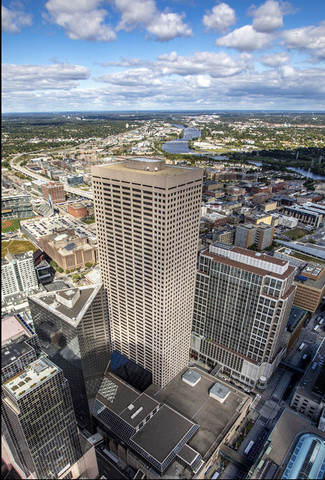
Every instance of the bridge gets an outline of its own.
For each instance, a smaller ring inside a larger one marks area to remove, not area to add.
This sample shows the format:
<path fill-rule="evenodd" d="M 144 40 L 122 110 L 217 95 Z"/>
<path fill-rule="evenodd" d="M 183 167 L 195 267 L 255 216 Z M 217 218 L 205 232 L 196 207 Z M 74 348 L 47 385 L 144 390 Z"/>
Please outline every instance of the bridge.
<path fill-rule="evenodd" d="M 305 370 L 297 366 L 285 361 L 281 361 L 280 364 L 289 370 L 303 374 Z"/>
<path fill-rule="evenodd" d="M 245 470 L 249 470 L 253 463 L 253 461 L 248 459 L 248 457 L 242 454 L 226 445 L 223 445 L 221 449 L 220 450 L 220 455 L 222 456 L 238 467 Z"/>

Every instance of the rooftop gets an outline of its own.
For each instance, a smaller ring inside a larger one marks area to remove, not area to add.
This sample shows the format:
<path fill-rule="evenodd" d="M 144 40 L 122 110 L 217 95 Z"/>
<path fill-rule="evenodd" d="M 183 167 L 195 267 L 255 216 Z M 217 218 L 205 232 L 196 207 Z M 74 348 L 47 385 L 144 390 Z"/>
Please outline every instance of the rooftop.
<path fill-rule="evenodd" d="M 31 300 L 48 309 L 68 322 L 72 325 L 76 327 L 87 310 L 89 306 L 101 287 L 101 283 L 96 285 L 86 286 L 75 289 L 70 288 L 53 292 L 42 293 L 30 296 Z"/>
<path fill-rule="evenodd" d="M 11 395 L 17 399 L 28 393 L 34 389 L 42 382 L 46 379 L 55 374 L 59 371 L 58 367 L 46 358 L 45 357 L 35 361 L 28 366 L 24 371 L 4 383 L 4 387 Z"/>

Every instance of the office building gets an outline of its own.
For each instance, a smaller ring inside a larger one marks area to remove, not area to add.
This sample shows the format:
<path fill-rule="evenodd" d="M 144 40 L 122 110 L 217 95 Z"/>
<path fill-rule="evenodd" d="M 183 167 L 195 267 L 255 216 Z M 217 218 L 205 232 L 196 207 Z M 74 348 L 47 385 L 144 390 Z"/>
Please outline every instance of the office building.
<path fill-rule="evenodd" d="M 30 296 L 28 300 L 36 332 L 40 340 L 41 346 L 53 362 L 63 370 L 65 376 L 68 380 L 77 417 L 83 422 L 89 423 L 93 401 L 102 381 L 103 375 L 109 360 L 108 317 L 107 311 L 106 296 L 103 288 L 101 284 L 90 286 L 60 290 L 53 292 L 42 293 Z"/>
<path fill-rule="evenodd" d="M 35 270 L 33 258 L 33 250 L 25 253 L 15 255 L 10 253 L 8 253 L 5 257 L 1 259 L 1 295 L 4 297 L 20 292 L 27 292 L 38 286 L 38 282 Z"/>
<path fill-rule="evenodd" d="M 77 218 L 82 218 L 88 215 L 88 210 L 87 206 L 82 203 L 76 203 L 78 202 L 71 204 L 68 205 L 68 213 L 74 217 Z"/>
<path fill-rule="evenodd" d="M 260 251 L 268 247 L 272 244 L 274 231 L 274 226 L 263 223 L 254 224 L 248 223 L 240 224 L 236 227 L 235 245 L 244 248 L 248 248 L 254 244 Z"/>
<path fill-rule="evenodd" d="M 17 191 L 13 191 L 10 195 L 7 194 L 2 197 L 1 202 L 1 216 L 3 220 L 7 219 L 22 218 L 28 218 L 34 216 L 32 203 L 30 195 L 24 195 L 20 194 L 19 195 Z"/>
<path fill-rule="evenodd" d="M 283 211 L 286 215 L 291 216 L 298 219 L 298 221 L 315 228 L 319 227 L 325 215 L 325 206 L 322 204 L 318 204 L 307 202 L 305 204 L 299 205 L 284 206 Z"/>
<path fill-rule="evenodd" d="M 3 406 L 2 410 L 4 434 L 11 451 L 17 463 L 26 476 L 31 474 L 38 478 L 59 478 L 61 474 L 80 458 L 81 453 L 76 422 L 68 384 L 61 370 L 45 356 L 33 362 L 17 375 L 7 380 L 2 386 Z"/>
<path fill-rule="evenodd" d="M 97 262 L 97 249 L 93 244 L 90 238 L 83 236 L 78 236 L 74 230 L 66 228 L 57 230 L 47 235 L 41 236 L 38 240 L 38 244 L 43 251 L 64 270 L 69 270 L 79 268 L 85 268 L 85 264 L 89 262 L 93 264 Z"/>
<path fill-rule="evenodd" d="M 49 183 L 41 185 L 41 190 L 43 197 L 47 200 L 51 200 L 52 204 L 62 203 L 66 201 L 65 194 L 64 186 L 60 184 L 52 182 L 49 182 Z"/>
<path fill-rule="evenodd" d="M 272 374 L 286 350 L 284 334 L 295 291 L 293 284 L 295 268 L 290 266 L 288 262 L 265 255 L 240 248 L 217 243 L 200 255 L 199 268 L 197 275 L 194 311 L 191 355 L 214 367 L 218 364 L 225 374 L 251 386 L 255 385 L 261 376 L 267 380 Z"/>
<path fill-rule="evenodd" d="M 111 349 L 118 352 L 152 373 L 153 382 L 160 387 L 164 386 L 188 364 L 188 359 L 192 319 L 202 186 L 202 169 L 165 165 L 165 160 L 138 158 L 118 163 L 92 167 L 92 181 L 102 282 L 107 289 L 110 320 Z"/>

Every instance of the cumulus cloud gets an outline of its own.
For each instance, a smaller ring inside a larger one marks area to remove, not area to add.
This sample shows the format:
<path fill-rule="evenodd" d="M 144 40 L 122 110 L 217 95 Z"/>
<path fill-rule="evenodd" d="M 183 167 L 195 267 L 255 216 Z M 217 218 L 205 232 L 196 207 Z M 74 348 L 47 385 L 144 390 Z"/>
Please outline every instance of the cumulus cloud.
<path fill-rule="evenodd" d="M 319 58 L 320 59 L 325 59 L 325 21 L 321 21 L 319 26 L 310 26 L 292 29 L 282 32 L 282 37 L 284 40 L 286 47 L 292 49 L 297 49 L 306 51 Z"/>
<path fill-rule="evenodd" d="M 218 46 L 223 46 L 236 49 L 240 51 L 252 51 L 267 48 L 271 46 L 274 38 L 273 34 L 258 32 L 250 25 L 246 25 L 242 27 L 237 29 L 232 32 L 216 40 L 215 44 Z"/>
<path fill-rule="evenodd" d="M 3 91 L 10 91 L 46 90 L 53 89 L 70 89 L 78 86 L 78 80 L 84 80 L 90 77 L 90 71 L 84 66 L 61 63 L 57 63 L 52 65 L 26 65 L 4 64 L 2 69 Z"/>
<path fill-rule="evenodd" d="M 212 11 L 207 11 L 203 18 L 203 23 L 208 30 L 213 30 L 217 32 L 225 33 L 228 29 L 228 28 L 236 23 L 236 19 L 235 10 L 231 8 L 228 4 L 224 3 L 220 3 L 212 8 Z"/>
<path fill-rule="evenodd" d="M 20 32 L 22 27 L 28 26 L 32 26 L 32 17 L 21 9 L 13 10 L 8 9 L 4 6 L 1 7 L 2 24 L 2 28 L 3 32 L 12 34 L 16 34 Z"/>
<path fill-rule="evenodd" d="M 156 5 L 154 0 L 114 0 L 116 8 L 121 14 L 121 19 L 117 27 L 117 30 L 124 30 L 129 31 L 133 29 L 139 24 L 144 26 L 149 25 L 157 11 Z"/>
<path fill-rule="evenodd" d="M 274 0 L 267 0 L 265 3 L 255 10 L 251 11 L 251 13 L 254 17 L 253 22 L 253 27 L 257 32 L 270 33 L 283 26 L 283 22 L 282 11 L 281 7 L 278 1 Z"/>
<path fill-rule="evenodd" d="M 184 15 L 180 15 L 175 13 L 160 13 L 159 15 L 154 17 L 151 22 L 147 27 L 148 32 L 155 35 L 158 41 L 168 41 L 174 38 L 181 36 L 192 36 L 192 31 L 190 27 L 182 21 Z"/>
<path fill-rule="evenodd" d="M 259 59 L 258 59 L 263 65 L 272 67 L 274 68 L 283 65 L 288 64 L 290 60 L 290 56 L 288 53 L 284 52 L 280 52 L 278 53 L 272 54 L 259 57 Z"/>
<path fill-rule="evenodd" d="M 230 56 L 223 52 L 197 52 L 191 56 L 179 56 L 176 51 L 171 53 L 160 55 L 157 60 L 156 65 L 163 75 L 170 75 L 175 74 L 183 76 L 199 74 L 207 74 L 214 78 L 235 75 L 251 67 L 251 55 L 247 54 L 243 54 L 236 58 Z"/>
<path fill-rule="evenodd" d="M 105 9 L 99 8 L 100 0 L 75 0 L 71 2 L 64 0 L 50 0 L 45 4 L 48 14 L 47 19 L 53 23 L 55 23 L 63 28 L 69 38 L 75 40 L 79 39 L 91 41 L 107 42 L 116 40 L 116 34 L 110 25 L 105 24 L 105 18 L 108 13 Z"/>

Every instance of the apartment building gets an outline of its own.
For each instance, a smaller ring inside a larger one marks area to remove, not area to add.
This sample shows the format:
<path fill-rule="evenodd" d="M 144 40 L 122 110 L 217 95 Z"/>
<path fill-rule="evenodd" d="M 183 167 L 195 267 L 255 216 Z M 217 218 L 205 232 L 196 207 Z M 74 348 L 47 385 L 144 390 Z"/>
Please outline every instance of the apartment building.
<path fill-rule="evenodd" d="M 16 255 L 9 253 L 3 258 L 1 260 L 1 295 L 4 297 L 20 292 L 27 292 L 38 286 L 38 282 L 35 270 L 33 256 L 33 250 L 25 253 Z"/>

